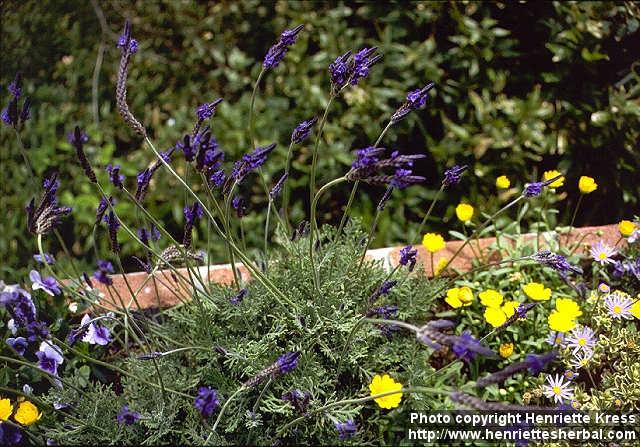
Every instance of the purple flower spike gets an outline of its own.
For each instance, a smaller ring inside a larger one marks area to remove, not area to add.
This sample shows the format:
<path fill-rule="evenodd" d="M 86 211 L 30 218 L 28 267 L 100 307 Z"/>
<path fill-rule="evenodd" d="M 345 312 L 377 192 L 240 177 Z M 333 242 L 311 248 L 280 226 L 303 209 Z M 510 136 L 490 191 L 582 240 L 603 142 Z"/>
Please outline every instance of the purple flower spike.
<path fill-rule="evenodd" d="M 406 102 L 392 115 L 391 120 L 392 123 L 397 123 L 405 117 L 412 111 L 419 109 L 425 105 L 429 97 L 428 92 L 434 87 L 435 83 L 430 83 L 420 89 L 414 90 L 408 93 L 406 98 Z"/>
<path fill-rule="evenodd" d="M 454 338 L 453 343 L 452 350 L 456 356 L 468 363 L 474 360 L 478 354 L 490 357 L 494 357 L 496 355 L 489 349 L 484 346 L 476 339 L 471 335 L 469 331 L 464 331 L 461 336 Z"/>
<path fill-rule="evenodd" d="M 32 283 L 32 290 L 42 290 L 51 296 L 59 295 L 61 294 L 61 290 L 55 278 L 51 277 L 42 278 L 39 272 L 32 270 L 29 276 Z"/>
<path fill-rule="evenodd" d="M 211 117 L 215 112 L 218 105 L 223 101 L 222 98 L 219 98 L 214 101 L 210 103 L 205 103 L 198 106 L 196 110 L 196 116 L 199 122 L 201 122 Z"/>
<path fill-rule="evenodd" d="M 33 255 L 33 259 L 37 262 L 45 264 L 51 265 L 55 264 L 55 259 L 53 255 L 49 253 L 44 253 L 44 257 L 40 254 L 35 254 Z"/>
<path fill-rule="evenodd" d="M 237 305 L 241 303 L 247 295 L 248 293 L 248 289 L 244 288 L 243 287 L 236 295 L 230 299 L 230 303 L 233 305 Z"/>
<path fill-rule="evenodd" d="M 288 373 L 292 371 L 297 367 L 298 363 L 298 359 L 300 355 L 300 352 L 287 352 L 278 358 L 276 362 L 279 374 L 284 374 Z"/>
<path fill-rule="evenodd" d="M 335 96 L 343 88 L 348 84 L 355 85 L 362 79 L 367 77 L 371 66 L 378 62 L 382 56 L 376 54 L 378 48 L 374 47 L 372 48 L 363 48 L 354 55 L 350 51 L 338 57 L 329 67 L 331 81 L 332 91 Z"/>
<path fill-rule="evenodd" d="M 138 421 L 141 417 L 140 413 L 134 411 L 130 411 L 128 405 L 124 405 L 117 416 L 117 421 L 119 424 L 132 425 Z"/>
<path fill-rule="evenodd" d="M 121 166 L 109 163 L 105 169 L 108 172 L 110 181 L 115 187 L 122 189 L 124 186 L 123 182 L 126 177 L 120 173 Z"/>
<path fill-rule="evenodd" d="M 353 419 L 349 419 L 344 422 L 345 423 L 335 422 L 336 431 L 337 429 L 339 439 L 343 441 L 351 438 L 355 436 L 357 432 L 357 425 Z"/>
<path fill-rule="evenodd" d="M 310 119 L 299 123 L 292 133 L 291 140 L 292 144 L 298 144 L 302 142 L 307 139 L 313 127 L 317 121 L 317 116 Z"/>
<path fill-rule="evenodd" d="M 97 264 L 98 270 L 94 272 L 93 276 L 96 280 L 105 285 L 112 285 L 112 280 L 108 275 L 114 273 L 114 269 L 112 263 L 108 261 L 102 260 L 98 260 Z"/>
<path fill-rule="evenodd" d="M 58 201 L 56 196 L 60 183 L 57 179 L 57 174 L 54 174 L 50 177 L 44 179 L 43 184 L 44 191 L 39 204 L 36 208 L 35 199 L 31 200 L 25 209 L 27 213 L 27 228 L 33 234 L 47 234 L 61 222 L 62 218 L 69 214 L 72 210 L 71 208 L 58 205 Z"/>
<path fill-rule="evenodd" d="M 399 264 L 405 266 L 409 265 L 409 272 L 413 271 L 417 261 L 417 249 L 413 249 L 412 245 L 409 245 L 400 250 L 400 255 Z"/>
<path fill-rule="evenodd" d="M 194 403 L 194 407 L 199 410 L 203 417 L 208 418 L 215 410 L 219 405 L 219 401 L 218 394 L 216 390 L 209 387 L 200 387 L 199 391 Z"/>
<path fill-rule="evenodd" d="M 269 69 L 276 68 L 284 58 L 290 46 L 292 46 L 296 41 L 299 32 L 303 29 L 304 25 L 300 25 L 295 28 L 283 31 L 277 43 L 270 48 L 267 53 L 263 62 L 263 69 L 267 70 Z"/>
<path fill-rule="evenodd" d="M 6 422 L 0 422 L 0 445 L 4 445 L 8 446 L 19 445 L 22 440 L 22 429 L 16 425 L 12 425 Z"/>
<path fill-rule="evenodd" d="M 465 165 L 461 166 L 456 165 L 451 168 L 445 171 L 444 176 L 442 183 L 445 187 L 448 187 L 459 183 L 462 175 L 469 167 Z"/>
<path fill-rule="evenodd" d="M 268 155 L 276 148 L 276 143 L 273 143 L 267 146 L 255 148 L 252 152 L 243 156 L 242 159 L 235 162 L 231 175 L 231 176 L 238 184 L 251 172 L 262 166 L 266 162 Z"/>

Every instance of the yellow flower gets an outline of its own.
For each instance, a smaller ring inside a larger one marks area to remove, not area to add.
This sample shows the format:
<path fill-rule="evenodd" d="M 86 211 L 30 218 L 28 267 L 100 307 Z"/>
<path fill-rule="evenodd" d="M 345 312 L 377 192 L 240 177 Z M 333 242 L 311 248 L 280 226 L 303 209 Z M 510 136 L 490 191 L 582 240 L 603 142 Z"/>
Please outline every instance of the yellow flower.
<path fill-rule="evenodd" d="M 8 419 L 11 415 L 13 410 L 13 407 L 10 400 L 5 398 L 4 399 L 0 399 L 0 421 L 4 421 Z"/>
<path fill-rule="evenodd" d="M 567 298 L 561 298 L 556 301 L 556 309 L 557 311 L 567 315 L 574 319 L 582 315 L 582 311 L 577 303 L 571 299 Z"/>
<path fill-rule="evenodd" d="M 636 226 L 634 222 L 626 220 L 622 220 L 619 224 L 618 227 L 620 232 L 622 236 L 627 237 L 631 235 L 634 231 Z"/>
<path fill-rule="evenodd" d="M 432 233 L 428 233 L 423 236 L 423 245 L 428 252 L 434 253 L 441 250 L 445 247 L 445 242 L 443 238 L 440 234 Z"/>
<path fill-rule="evenodd" d="M 473 206 L 467 204 L 461 203 L 456 207 L 455 211 L 457 216 L 460 221 L 465 222 L 469 221 L 473 217 L 474 211 L 474 210 Z"/>
<path fill-rule="evenodd" d="M 454 308 L 458 308 L 464 306 L 469 306 L 473 300 L 473 293 L 470 288 L 465 286 L 465 287 L 456 288 L 452 288 L 447 291 L 447 296 L 445 299 L 446 302 Z"/>
<path fill-rule="evenodd" d="M 376 374 L 369 385 L 371 396 L 387 392 L 402 390 L 402 384 L 396 382 L 387 374 L 382 375 Z M 402 393 L 396 393 L 374 399 L 377 404 L 382 408 L 389 409 L 398 407 L 402 398 Z"/>
<path fill-rule="evenodd" d="M 630 312 L 635 318 L 640 319 L 640 301 L 635 301 L 635 303 L 631 306 L 630 311 Z"/>
<path fill-rule="evenodd" d="M 513 315 L 520 304 L 520 302 L 516 301 L 506 301 L 501 308 L 505 314 L 507 318 L 509 318 Z"/>
<path fill-rule="evenodd" d="M 579 189 L 582 194 L 588 194 L 596 190 L 598 186 L 594 179 L 591 177 L 585 176 L 581 176 L 579 179 L 578 185 Z"/>
<path fill-rule="evenodd" d="M 503 310 L 498 307 L 486 307 L 484 314 L 485 321 L 495 328 L 500 326 L 504 324 L 507 319 L 506 315 Z"/>
<path fill-rule="evenodd" d="M 488 307 L 499 307 L 503 301 L 503 297 L 500 293 L 493 289 L 488 289 L 480 293 L 479 292 L 480 303 Z"/>
<path fill-rule="evenodd" d="M 575 319 L 568 314 L 555 310 L 551 312 L 548 318 L 548 322 L 549 328 L 555 331 L 560 332 L 567 332 L 573 329 L 576 325 Z"/>
<path fill-rule="evenodd" d="M 539 301 L 546 301 L 550 299 L 551 295 L 551 291 L 549 288 L 545 288 L 543 284 L 535 282 L 531 282 L 523 286 L 523 290 L 528 297 L 534 300 Z"/>
<path fill-rule="evenodd" d="M 550 180 L 562 174 L 559 171 L 555 170 L 551 170 L 549 171 L 545 171 L 543 175 L 543 177 L 545 181 Z M 562 176 L 548 186 L 551 188 L 558 188 L 563 186 L 564 184 L 565 178 L 566 177 Z"/>
<path fill-rule="evenodd" d="M 499 350 L 500 355 L 504 358 L 508 358 L 509 357 L 513 354 L 514 348 L 514 344 L 512 343 L 504 343 L 500 345 Z"/>
<path fill-rule="evenodd" d="M 504 175 L 497 177 L 496 182 L 496 187 L 500 189 L 508 189 L 510 186 L 510 180 Z"/>
<path fill-rule="evenodd" d="M 24 401 L 20 403 L 14 416 L 14 419 L 21 424 L 26 426 L 30 425 L 34 423 L 40 419 L 42 415 L 34 404 L 28 401 Z"/>
<path fill-rule="evenodd" d="M 434 276 L 438 276 L 442 271 L 445 267 L 447 265 L 448 261 L 446 258 L 440 258 L 434 268 Z"/>

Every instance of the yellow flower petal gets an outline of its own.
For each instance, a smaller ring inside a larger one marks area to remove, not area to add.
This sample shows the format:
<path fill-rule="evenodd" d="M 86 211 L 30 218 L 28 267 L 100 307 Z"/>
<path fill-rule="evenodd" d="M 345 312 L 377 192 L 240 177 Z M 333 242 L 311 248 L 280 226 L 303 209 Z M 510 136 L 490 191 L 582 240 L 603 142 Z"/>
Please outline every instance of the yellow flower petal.
<path fill-rule="evenodd" d="M 510 180 L 504 175 L 503 175 L 496 178 L 496 187 L 500 189 L 508 189 L 510 186 Z"/>
<path fill-rule="evenodd" d="M 579 180 L 578 185 L 579 189 L 582 194 L 588 194 L 596 190 L 598 186 L 594 179 L 591 177 L 585 176 L 581 176 Z"/>
<path fill-rule="evenodd" d="M 506 301 L 501 308 L 505 315 L 509 318 L 513 315 L 520 304 L 520 302 L 516 301 Z"/>
<path fill-rule="evenodd" d="M 19 405 L 14 416 L 15 421 L 23 425 L 27 426 L 33 424 L 41 418 L 42 414 L 34 404 L 28 401 L 22 401 Z"/>
<path fill-rule="evenodd" d="M 11 415 L 13 411 L 13 405 L 12 405 L 10 400 L 5 398 L 4 399 L 0 399 L 0 421 L 4 421 L 8 419 Z"/>
<path fill-rule="evenodd" d="M 640 301 L 637 301 L 631 306 L 630 311 L 631 313 L 635 318 L 640 319 Z"/>
<path fill-rule="evenodd" d="M 443 238 L 440 234 L 434 233 L 428 233 L 423 236 L 423 242 L 422 240 L 423 245 L 428 252 L 434 253 L 441 250 L 445 247 L 445 242 Z"/>
<path fill-rule="evenodd" d="M 437 262 L 434 268 L 434 276 L 438 276 L 442 271 L 445 267 L 449 261 L 445 258 L 440 258 Z"/>
<path fill-rule="evenodd" d="M 549 288 L 545 288 L 543 284 L 535 282 L 531 282 L 523 286 L 523 290 L 528 297 L 534 300 L 539 301 L 546 301 L 550 299 L 551 295 L 551 291 Z"/>
<path fill-rule="evenodd" d="M 456 288 L 452 288 L 447 291 L 447 295 L 445 301 L 454 308 L 458 308 L 464 306 L 468 306 L 472 303 L 473 299 L 473 293 L 470 288 L 465 286 L 465 287 Z"/>
<path fill-rule="evenodd" d="M 551 170 L 549 171 L 545 171 L 543 175 L 543 178 L 545 181 L 550 180 L 562 174 L 559 171 L 555 170 Z M 551 188 L 558 188 L 563 186 L 564 184 L 565 178 L 566 177 L 562 176 L 548 186 Z"/>
<path fill-rule="evenodd" d="M 497 291 L 493 289 L 488 289 L 478 294 L 480 301 L 484 306 L 491 307 L 498 307 L 502 304 L 503 300 L 503 296 Z"/>
<path fill-rule="evenodd" d="M 485 321 L 495 328 L 500 326 L 505 323 L 507 319 L 506 315 L 500 308 L 494 307 L 486 307 L 484 314 Z"/>
<path fill-rule="evenodd" d="M 372 380 L 369 386 L 371 396 L 393 391 L 398 391 L 402 389 L 402 384 L 398 383 L 387 374 L 381 375 L 377 374 Z M 382 408 L 389 409 L 398 407 L 402 398 L 402 393 L 395 393 L 387 396 L 375 398 L 374 401 Z"/>
<path fill-rule="evenodd" d="M 578 304 L 574 301 L 568 298 L 561 298 L 556 301 L 556 310 L 574 319 L 582 315 L 582 312 Z"/>
<path fill-rule="evenodd" d="M 514 344 L 512 343 L 504 343 L 500 345 L 499 350 L 500 355 L 504 358 L 508 358 L 509 357 L 513 354 L 514 348 Z"/>
<path fill-rule="evenodd" d="M 575 319 L 571 315 L 555 310 L 551 312 L 548 318 L 548 324 L 550 329 L 559 332 L 567 332 L 573 329 L 576 325 Z"/>
<path fill-rule="evenodd" d="M 474 211 L 474 210 L 473 206 L 466 204 L 462 203 L 457 206 L 455 211 L 457 216 L 460 221 L 465 222 L 469 221 L 473 217 Z"/>
<path fill-rule="evenodd" d="M 618 227 L 620 232 L 622 236 L 627 237 L 631 235 L 634 231 L 636 227 L 635 223 L 631 221 L 626 220 L 622 220 L 619 224 Z"/>

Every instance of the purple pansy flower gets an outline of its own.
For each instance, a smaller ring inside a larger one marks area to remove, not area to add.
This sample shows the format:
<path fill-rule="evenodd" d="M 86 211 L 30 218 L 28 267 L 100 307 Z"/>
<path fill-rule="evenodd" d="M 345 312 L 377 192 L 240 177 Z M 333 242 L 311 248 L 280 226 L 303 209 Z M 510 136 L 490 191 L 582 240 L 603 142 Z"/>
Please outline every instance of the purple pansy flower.
<path fill-rule="evenodd" d="M 90 344 L 96 344 L 104 346 L 111 342 L 110 334 L 109 329 L 105 326 L 99 325 L 94 322 L 88 323 L 92 320 L 89 315 L 85 314 L 81 321 L 81 327 L 88 325 L 85 334 L 81 340 Z"/>
<path fill-rule="evenodd" d="M 40 346 L 39 351 L 35 353 L 38 358 L 38 367 L 43 370 L 53 375 L 57 375 L 57 369 L 64 361 L 61 349 L 55 345 L 47 341 L 43 341 Z"/>
<path fill-rule="evenodd" d="M 42 278 L 39 272 L 32 270 L 29 276 L 32 283 L 32 290 L 42 290 L 51 296 L 53 296 L 61 294 L 61 290 L 55 278 L 51 277 Z"/>
<path fill-rule="evenodd" d="M 23 337 L 17 337 L 15 338 L 7 338 L 6 343 L 12 348 L 20 355 L 23 356 L 26 351 L 28 344 L 27 345 L 27 340 Z"/>

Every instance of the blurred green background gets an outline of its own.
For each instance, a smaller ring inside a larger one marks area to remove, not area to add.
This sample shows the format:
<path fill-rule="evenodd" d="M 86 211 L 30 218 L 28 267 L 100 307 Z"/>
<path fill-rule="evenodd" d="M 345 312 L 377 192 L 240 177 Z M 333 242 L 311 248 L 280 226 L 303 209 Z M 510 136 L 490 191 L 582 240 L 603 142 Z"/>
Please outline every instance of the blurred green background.
<path fill-rule="evenodd" d="M 568 223 L 578 197 L 577 180 L 582 174 L 594 177 L 600 187 L 584 201 L 576 222 L 580 225 L 610 223 L 637 213 L 640 188 L 639 120 L 640 116 L 640 5 L 630 2 L 421 2 L 389 4 L 333 2 L 237 2 L 119 1 L 2 1 L 1 60 L 2 108 L 10 100 L 6 87 L 18 69 L 23 73 L 26 93 L 33 98 L 32 117 L 22 135 L 38 177 L 57 169 L 62 181 L 61 202 L 75 209 L 60 231 L 83 269 L 94 263 L 91 233 L 97 196 L 78 164 L 65 136 L 78 124 L 89 133 L 88 155 L 105 183 L 104 166 L 111 161 L 122 164 L 130 189 L 135 189 L 135 173 L 153 161 L 153 155 L 121 120 L 115 108 L 114 89 L 119 53 L 115 45 L 126 17 L 130 18 L 141 49 L 133 58 L 128 87 L 131 110 L 144 123 L 157 147 L 166 150 L 193 127 L 195 106 L 218 97 L 225 98 L 213 121 L 214 134 L 231 162 L 250 149 L 246 132 L 250 95 L 264 55 L 283 29 L 304 23 L 305 28 L 281 65 L 264 78 L 257 101 L 256 129 L 260 143 L 279 142 L 279 147 L 263 169 L 269 180 L 281 174 L 291 131 L 300 120 L 321 115 L 329 95 L 328 66 L 343 51 L 376 45 L 384 56 L 365 81 L 347 90 L 331 109 L 320 149 L 319 184 L 346 173 L 355 149 L 372 144 L 394 110 L 402 103 L 407 91 L 435 81 L 429 105 L 391 128 L 381 145 L 408 153 L 425 153 L 429 156 L 415 168 L 428 182 L 395 193 L 382 218 L 373 247 L 406 242 L 407 234 L 414 230 L 439 186 L 444 170 L 454 164 L 468 164 L 471 170 L 460 185 L 451 189 L 436 207 L 429 229 L 445 232 L 454 228 L 454 206 L 463 200 L 488 213 L 506 200 L 496 193 L 495 178 L 503 173 L 511 179 L 513 188 L 540 177 L 544 170 L 559 169 L 567 173 L 566 187 L 560 189 L 559 222 Z M 11 129 L 4 125 L 0 131 L 2 175 L 0 251 L 3 255 L 2 277 L 12 279 L 29 264 L 36 245 L 26 231 L 23 208 L 34 192 Z M 182 235 L 184 193 L 165 171 L 156 176 L 145 204 L 179 239 Z M 304 219 L 308 209 L 307 183 L 312 143 L 297 147 L 293 160 L 294 223 Z M 243 221 L 249 247 L 261 246 L 265 198 L 254 176 L 243 191 L 252 211 Z M 322 201 L 321 222 L 338 222 L 351 185 L 345 184 Z M 370 222 L 382 188 L 364 187 L 356 201 L 354 214 Z M 121 199 L 118 208 L 132 226 L 140 219 L 134 208 Z M 101 257 L 109 256 L 104 230 L 98 233 Z M 201 248 L 206 245 L 206 227 L 203 223 L 195 242 Z M 142 254 L 121 235 L 126 255 Z M 223 261 L 221 245 L 213 240 L 214 261 Z M 184 158 L 177 154 L 173 164 L 184 173 Z M 59 245 L 50 237 L 48 250 L 59 253 Z"/>

